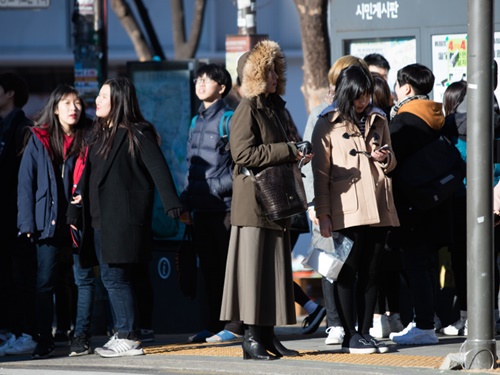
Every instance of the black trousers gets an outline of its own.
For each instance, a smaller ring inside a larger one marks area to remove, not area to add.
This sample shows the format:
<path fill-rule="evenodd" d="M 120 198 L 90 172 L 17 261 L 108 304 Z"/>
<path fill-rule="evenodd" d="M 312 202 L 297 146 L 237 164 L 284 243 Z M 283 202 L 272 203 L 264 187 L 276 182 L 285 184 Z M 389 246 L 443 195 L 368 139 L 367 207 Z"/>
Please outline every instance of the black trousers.
<path fill-rule="evenodd" d="M 230 212 L 195 212 L 193 216 L 194 234 L 194 242 L 198 253 L 200 265 L 204 283 L 208 306 L 208 313 L 204 322 L 206 329 L 215 334 L 224 328 L 224 322 L 220 321 L 220 315 L 226 265 L 231 226 L 230 225 Z"/>

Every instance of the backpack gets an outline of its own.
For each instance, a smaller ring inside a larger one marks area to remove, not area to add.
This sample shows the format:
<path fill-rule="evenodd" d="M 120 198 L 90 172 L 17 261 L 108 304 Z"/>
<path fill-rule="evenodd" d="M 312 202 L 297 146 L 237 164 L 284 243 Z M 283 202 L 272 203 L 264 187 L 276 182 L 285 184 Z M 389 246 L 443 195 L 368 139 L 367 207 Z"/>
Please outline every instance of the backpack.
<path fill-rule="evenodd" d="M 404 193 L 412 206 L 418 210 L 425 211 L 437 206 L 450 197 L 463 185 L 463 180 L 465 177 L 465 164 L 457 148 L 444 136 L 440 137 L 420 149 L 399 165 L 398 166 L 398 171 L 393 178 L 394 184 L 397 184 Z"/>
<path fill-rule="evenodd" d="M 229 139 L 229 135 L 230 131 L 229 126 L 230 120 L 234 113 L 234 111 L 226 108 L 219 122 L 219 132 L 220 140 L 217 145 L 217 148 L 224 148 L 228 149 Z M 191 121 L 190 132 L 194 128 L 199 115 L 195 115 Z"/>

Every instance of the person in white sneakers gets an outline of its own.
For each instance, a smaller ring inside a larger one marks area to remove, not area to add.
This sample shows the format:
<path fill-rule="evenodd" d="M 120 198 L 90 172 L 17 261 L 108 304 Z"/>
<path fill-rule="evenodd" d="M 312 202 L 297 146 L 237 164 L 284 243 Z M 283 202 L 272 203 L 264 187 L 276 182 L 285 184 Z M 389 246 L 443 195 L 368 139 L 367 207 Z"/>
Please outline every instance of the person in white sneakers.
<path fill-rule="evenodd" d="M 332 103 L 337 80 L 340 73 L 343 69 L 353 65 L 365 67 L 368 71 L 368 67 L 362 59 L 351 55 L 345 55 L 336 60 L 329 70 L 328 75 L 329 86 L 323 102 L 313 109 L 309 115 L 304 133 L 304 140 L 311 141 L 313 130 L 318 120 L 319 115 Z M 345 334 L 337 309 L 334 296 L 334 283 L 322 276 L 322 289 L 325 303 L 327 326 L 326 330 L 327 336 L 325 340 L 325 345 L 342 344 Z M 319 223 L 314 206 L 314 186 L 313 179 L 312 164 L 310 162 L 301 169 L 304 176 L 304 184 L 308 205 L 308 215 L 313 227 L 312 234 L 319 233 Z"/>
<path fill-rule="evenodd" d="M 166 214 L 173 218 L 179 218 L 182 208 L 170 170 L 159 145 L 159 136 L 154 126 L 144 118 L 140 109 L 134 84 L 127 78 L 118 77 L 105 81 L 96 100 L 96 117 L 86 163 L 77 190 L 82 194 L 74 196 L 67 214 L 69 223 L 76 229 L 82 229 L 79 257 L 82 266 L 86 267 L 97 259 L 103 284 L 107 291 L 113 312 L 116 334 L 114 342 L 98 352 L 101 357 L 111 357 L 134 356 L 144 354 L 137 333 L 137 305 L 132 283 L 131 270 L 134 265 L 150 256 L 152 244 L 152 216 L 155 186 L 159 194 Z"/>
<path fill-rule="evenodd" d="M 390 130 L 393 149 L 398 158 L 398 164 L 393 172 L 393 189 L 395 202 L 401 226 L 394 231 L 394 241 L 401 250 L 403 265 L 403 273 L 408 283 L 414 304 L 415 324 L 411 323 L 402 332 L 389 334 L 390 339 L 400 345 L 420 345 L 437 344 L 439 341 L 435 331 L 434 317 L 435 313 L 435 293 L 437 281 L 438 248 L 450 244 L 452 233 L 452 207 L 450 198 L 430 208 L 420 208 L 399 178 L 403 172 L 417 176 L 420 171 L 405 163 L 413 157 L 424 147 L 432 143 L 442 135 L 442 129 L 445 122 L 441 104 L 428 100 L 428 94 L 432 90 L 435 78 L 431 70 L 422 64 L 410 64 L 398 71 L 396 89 L 398 102 L 391 110 Z M 430 166 L 435 160 L 425 162 Z"/>

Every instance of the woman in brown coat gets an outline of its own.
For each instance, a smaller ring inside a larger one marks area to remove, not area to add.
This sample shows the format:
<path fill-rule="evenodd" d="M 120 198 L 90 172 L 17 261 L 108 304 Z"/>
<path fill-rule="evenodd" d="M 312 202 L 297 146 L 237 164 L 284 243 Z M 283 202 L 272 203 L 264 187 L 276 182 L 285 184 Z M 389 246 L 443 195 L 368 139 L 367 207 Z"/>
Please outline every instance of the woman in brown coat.
<path fill-rule="evenodd" d="M 289 233 L 290 219 L 274 221 L 268 220 L 256 198 L 254 184 L 250 175 L 272 165 L 295 162 L 303 157 L 293 143 L 289 142 L 285 134 L 285 103 L 281 97 L 285 90 L 285 58 L 278 44 L 272 41 L 263 41 L 241 57 L 238 66 L 242 68 L 242 88 L 243 97 L 233 116 L 230 140 L 231 153 L 235 164 L 231 213 L 231 232 L 221 313 L 221 321 L 244 321 L 245 333 L 243 345 L 244 359 L 272 359 L 276 357 L 298 355 L 296 351 L 286 349 L 274 336 L 274 326 L 296 323 L 292 281 L 290 238 Z"/>
<path fill-rule="evenodd" d="M 325 237 L 331 237 L 333 232 L 339 232 L 354 241 L 353 247 L 334 285 L 335 301 L 345 333 L 342 349 L 347 352 L 357 354 L 365 354 L 377 352 L 386 352 L 389 348 L 369 335 L 377 296 L 377 278 L 380 272 L 376 254 L 384 249 L 388 227 L 400 225 L 393 200 L 391 179 L 387 175 L 396 165 L 396 160 L 391 150 L 391 142 L 386 118 L 382 110 L 372 106 L 370 102 L 373 91 L 373 81 L 370 73 L 360 66 L 351 66 L 343 70 L 338 77 L 334 101 L 318 120 L 313 132 L 312 140 L 315 156 L 313 160 L 314 186 L 314 205 L 319 222 L 321 235 Z M 353 291 L 356 278 L 358 283 L 356 305 L 354 302 Z M 358 319 L 358 329 L 355 328 L 355 315 Z"/>

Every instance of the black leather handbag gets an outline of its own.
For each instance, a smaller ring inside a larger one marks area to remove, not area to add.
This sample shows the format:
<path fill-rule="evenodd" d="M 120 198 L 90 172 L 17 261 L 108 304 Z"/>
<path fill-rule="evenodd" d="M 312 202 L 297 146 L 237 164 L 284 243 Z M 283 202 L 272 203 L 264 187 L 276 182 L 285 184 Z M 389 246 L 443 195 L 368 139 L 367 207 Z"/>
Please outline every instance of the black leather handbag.
<path fill-rule="evenodd" d="M 268 219 L 274 221 L 290 217 L 307 210 L 307 201 L 301 172 L 297 163 L 288 163 L 268 167 L 256 174 L 251 173 L 255 186 L 257 199 L 261 205 Z"/>

